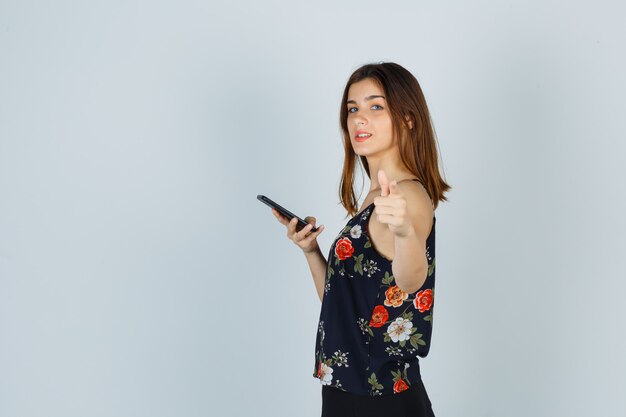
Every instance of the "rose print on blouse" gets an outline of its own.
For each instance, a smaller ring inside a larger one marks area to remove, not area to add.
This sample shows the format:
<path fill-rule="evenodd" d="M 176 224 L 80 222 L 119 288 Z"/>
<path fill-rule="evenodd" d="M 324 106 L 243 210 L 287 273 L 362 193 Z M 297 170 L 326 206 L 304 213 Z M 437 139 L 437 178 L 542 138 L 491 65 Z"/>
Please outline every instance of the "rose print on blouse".
<path fill-rule="evenodd" d="M 407 293 L 402 290 L 396 285 L 389 287 L 385 292 L 386 299 L 384 302 L 384 306 L 396 307 L 400 307 L 403 303 L 408 297 L 408 293 Z"/>
<path fill-rule="evenodd" d="M 417 293 L 413 302 L 414 307 L 421 313 L 431 310 L 434 298 L 433 289 L 426 289 L 420 291 Z M 427 315 L 423 319 L 432 323 L 432 313 Z"/>
<path fill-rule="evenodd" d="M 399 369 L 397 372 L 391 371 L 391 373 L 393 376 L 394 385 L 393 386 L 393 393 L 396 394 L 405 390 L 409 389 L 408 379 L 406 371 L 406 366 L 402 373 Z"/>
<path fill-rule="evenodd" d="M 369 325 L 377 328 L 383 326 L 387 321 L 389 314 L 385 307 L 381 305 L 377 305 L 374 309 Z"/>
<path fill-rule="evenodd" d="M 400 379 L 398 379 L 394 384 L 393 389 L 395 394 L 405 390 L 409 388 L 407 384 L 404 380 Z"/>
<path fill-rule="evenodd" d="M 352 243 L 350 239 L 346 237 L 347 238 L 342 238 L 337 241 L 335 245 L 335 253 L 339 260 L 344 260 L 351 257 L 354 251 Z"/>
<path fill-rule="evenodd" d="M 414 304 L 415 308 L 419 310 L 419 312 L 423 312 L 429 310 L 432 304 L 433 298 L 432 294 L 432 290 L 428 289 L 418 292 L 414 300 Z"/>

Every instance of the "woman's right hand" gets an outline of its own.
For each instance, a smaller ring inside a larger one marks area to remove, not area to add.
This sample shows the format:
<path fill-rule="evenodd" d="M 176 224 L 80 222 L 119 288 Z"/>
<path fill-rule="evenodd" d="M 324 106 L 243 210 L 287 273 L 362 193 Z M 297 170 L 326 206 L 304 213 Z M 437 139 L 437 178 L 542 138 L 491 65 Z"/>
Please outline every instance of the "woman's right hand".
<path fill-rule="evenodd" d="M 317 237 L 324 229 L 324 225 L 319 226 L 316 232 L 310 232 L 311 228 L 315 226 L 316 218 L 309 215 L 303 219 L 310 224 L 296 232 L 297 218 L 293 217 L 290 221 L 275 209 L 271 208 L 272 212 L 279 222 L 287 227 L 287 237 L 291 240 L 306 253 L 314 251 L 318 248 Z"/>

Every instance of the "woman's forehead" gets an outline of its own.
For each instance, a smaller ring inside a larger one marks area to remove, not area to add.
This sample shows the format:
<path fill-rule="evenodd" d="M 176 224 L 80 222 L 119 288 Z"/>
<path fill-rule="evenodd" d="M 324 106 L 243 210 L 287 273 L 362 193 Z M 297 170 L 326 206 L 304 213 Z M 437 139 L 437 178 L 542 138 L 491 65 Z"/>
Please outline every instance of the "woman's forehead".
<path fill-rule="evenodd" d="M 361 100 L 368 98 L 376 98 L 371 96 L 383 96 L 384 99 L 384 93 L 378 84 L 370 79 L 366 79 L 352 84 L 349 89 L 348 94 L 348 101 L 352 101 Z"/>

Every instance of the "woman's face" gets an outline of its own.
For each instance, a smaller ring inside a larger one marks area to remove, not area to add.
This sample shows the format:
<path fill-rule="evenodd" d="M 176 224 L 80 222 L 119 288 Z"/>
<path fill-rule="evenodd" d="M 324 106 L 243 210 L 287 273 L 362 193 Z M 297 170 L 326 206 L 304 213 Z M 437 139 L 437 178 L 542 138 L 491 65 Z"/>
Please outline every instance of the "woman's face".
<path fill-rule="evenodd" d="M 392 120 L 383 91 L 372 79 L 364 79 L 351 85 L 348 90 L 347 105 L 348 112 L 347 125 L 353 149 L 358 156 L 368 156 L 393 147 L 392 128 Z M 358 133 L 367 133 L 372 136 L 357 137 Z"/>

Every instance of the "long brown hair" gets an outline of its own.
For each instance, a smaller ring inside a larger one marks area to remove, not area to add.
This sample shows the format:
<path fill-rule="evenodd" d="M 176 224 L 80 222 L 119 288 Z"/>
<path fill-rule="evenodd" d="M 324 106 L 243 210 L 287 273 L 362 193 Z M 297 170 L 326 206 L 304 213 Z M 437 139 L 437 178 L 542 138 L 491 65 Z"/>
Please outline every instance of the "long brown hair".
<path fill-rule="evenodd" d="M 352 84 L 368 78 L 379 84 L 385 95 L 392 121 L 392 130 L 399 147 L 401 160 L 406 166 L 424 185 L 437 208 L 439 201 L 449 201 L 443 194 L 452 188 L 445 182 L 439 173 L 436 135 L 422 90 L 416 78 L 407 70 L 398 64 L 390 62 L 366 64 L 355 70 L 349 78 L 345 87 L 340 108 L 340 123 L 343 135 L 345 152 L 343 169 L 339 192 L 341 202 L 351 217 L 358 213 L 358 201 L 354 191 L 355 169 L 357 157 L 371 180 L 366 156 L 358 156 L 353 150 L 347 124 L 348 111 L 347 107 L 348 91 Z M 413 129 L 406 129 L 406 118 L 412 121 Z"/>

